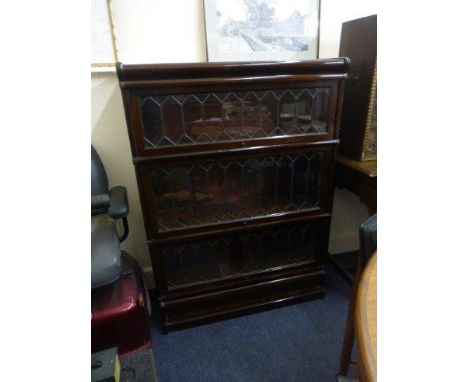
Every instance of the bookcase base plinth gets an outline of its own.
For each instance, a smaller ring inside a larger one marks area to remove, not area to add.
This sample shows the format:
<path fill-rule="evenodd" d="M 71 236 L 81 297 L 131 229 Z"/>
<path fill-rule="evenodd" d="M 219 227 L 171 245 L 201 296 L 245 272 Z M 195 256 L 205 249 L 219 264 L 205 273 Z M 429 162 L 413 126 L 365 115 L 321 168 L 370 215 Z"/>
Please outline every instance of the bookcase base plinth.
<path fill-rule="evenodd" d="M 315 299 L 324 298 L 323 279 L 323 271 L 322 271 L 279 278 L 231 289 L 225 289 L 220 291 L 196 295 L 191 297 L 174 299 L 166 298 L 160 300 L 163 329 L 166 332 L 190 327 L 261 311 L 286 305 Z"/>

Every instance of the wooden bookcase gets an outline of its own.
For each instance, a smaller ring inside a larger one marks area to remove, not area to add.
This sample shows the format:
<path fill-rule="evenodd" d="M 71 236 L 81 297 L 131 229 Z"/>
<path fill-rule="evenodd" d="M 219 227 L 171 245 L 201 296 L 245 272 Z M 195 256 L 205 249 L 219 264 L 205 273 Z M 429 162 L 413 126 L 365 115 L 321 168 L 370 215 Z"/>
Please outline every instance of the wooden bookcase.
<path fill-rule="evenodd" d="M 226 63 L 135 65 L 117 65 L 147 235 L 164 327 L 166 331 L 289 303 L 323 297 L 323 259 L 327 249 L 333 194 L 333 175 L 344 82 L 349 63 L 347 58 L 298 62 Z"/>

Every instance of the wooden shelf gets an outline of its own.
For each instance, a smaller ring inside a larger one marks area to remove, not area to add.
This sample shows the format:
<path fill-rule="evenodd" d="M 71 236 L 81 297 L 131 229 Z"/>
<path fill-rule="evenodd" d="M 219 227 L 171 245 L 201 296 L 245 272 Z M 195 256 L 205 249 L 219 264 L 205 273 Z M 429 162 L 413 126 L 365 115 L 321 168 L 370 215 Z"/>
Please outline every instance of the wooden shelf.
<path fill-rule="evenodd" d="M 361 161 L 352 159 L 342 155 L 338 155 L 337 162 L 341 163 L 353 169 L 354 170 L 372 178 L 377 177 L 377 160 Z"/>

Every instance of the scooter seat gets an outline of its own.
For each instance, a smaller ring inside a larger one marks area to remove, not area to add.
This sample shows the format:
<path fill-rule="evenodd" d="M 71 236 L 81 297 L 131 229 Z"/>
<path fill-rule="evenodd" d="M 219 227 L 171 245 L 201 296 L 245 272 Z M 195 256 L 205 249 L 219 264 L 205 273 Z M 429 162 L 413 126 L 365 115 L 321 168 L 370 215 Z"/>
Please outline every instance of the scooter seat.
<path fill-rule="evenodd" d="M 113 224 L 106 224 L 106 225 L 97 229 L 92 233 L 91 256 L 91 284 L 92 290 L 98 288 L 112 284 L 120 278 L 121 274 L 121 254 L 117 232 Z"/>

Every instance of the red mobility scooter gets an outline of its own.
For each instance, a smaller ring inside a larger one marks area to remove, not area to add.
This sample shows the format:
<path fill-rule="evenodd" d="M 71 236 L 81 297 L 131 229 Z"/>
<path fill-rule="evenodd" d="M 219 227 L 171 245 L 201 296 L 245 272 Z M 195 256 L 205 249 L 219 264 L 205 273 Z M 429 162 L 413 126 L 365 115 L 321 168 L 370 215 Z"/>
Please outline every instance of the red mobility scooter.
<path fill-rule="evenodd" d="M 126 191 L 125 187 L 119 186 L 109 189 L 107 176 L 102 163 L 96 151 L 91 147 L 91 199 L 92 215 L 104 214 L 113 219 L 96 229 L 92 231 L 91 266 L 92 270 L 91 285 L 91 311 L 92 353 L 117 346 L 119 355 L 125 355 L 135 351 L 151 348 L 151 340 L 149 316 L 149 303 L 148 294 L 144 284 L 141 270 L 136 261 L 128 254 L 120 250 L 120 244 L 128 235 L 128 226 L 127 217 L 129 210 Z M 124 231 L 119 238 L 115 222 L 120 219 L 122 220 Z"/>

